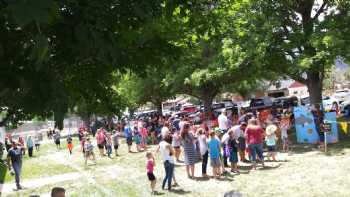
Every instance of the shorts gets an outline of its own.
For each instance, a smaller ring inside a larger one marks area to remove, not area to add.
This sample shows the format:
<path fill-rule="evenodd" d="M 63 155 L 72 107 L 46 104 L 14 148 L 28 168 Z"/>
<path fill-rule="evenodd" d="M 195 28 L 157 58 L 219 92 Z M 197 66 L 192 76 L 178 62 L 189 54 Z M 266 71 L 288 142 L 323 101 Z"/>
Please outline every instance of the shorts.
<path fill-rule="evenodd" d="M 230 154 L 229 161 L 235 163 L 239 162 L 238 161 L 238 156 L 237 151 L 231 151 Z"/>
<path fill-rule="evenodd" d="M 94 154 L 94 152 L 92 151 L 85 151 L 85 157 L 93 156 Z"/>
<path fill-rule="evenodd" d="M 132 140 L 133 142 L 132 137 L 127 137 L 126 142 L 127 140 L 127 145 L 130 146 L 132 145 Z"/>
<path fill-rule="evenodd" d="M 276 150 L 276 146 L 267 146 L 268 152 L 275 152 Z"/>
<path fill-rule="evenodd" d="M 289 141 L 287 137 L 282 137 L 282 144 L 287 145 L 289 144 Z"/>
<path fill-rule="evenodd" d="M 114 149 L 117 150 L 118 149 L 118 145 L 114 145 Z"/>
<path fill-rule="evenodd" d="M 102 144 L 97 144 L 97 146 L 99 149 L 103 149 L 104 147 L 104 145 Z"/>
<path fill-rule="evenodd" d="M 153 172 L 149 172 L 147 173 L 148 179 L 149 181 L 153 181 L 156 180 L 155 175 L 154 176 Z"/>
<path fill-rule="evenodd" d="M 240 151 L 244 151 L 246 148 L 245 138 L 243 137 L 239 137 L 238 140 L 239 142 L 238 147 Z"/>
<path fill-rule="evenodd" d="M 210 163 L 212 167 L 220 167 L 221 165 L 220 158 L 210 158 Z"/>
<path fill-rule="evenodd" d="M 56 140 L 55 143 L 56 145 L 60 145 L 60 140 Z"/>

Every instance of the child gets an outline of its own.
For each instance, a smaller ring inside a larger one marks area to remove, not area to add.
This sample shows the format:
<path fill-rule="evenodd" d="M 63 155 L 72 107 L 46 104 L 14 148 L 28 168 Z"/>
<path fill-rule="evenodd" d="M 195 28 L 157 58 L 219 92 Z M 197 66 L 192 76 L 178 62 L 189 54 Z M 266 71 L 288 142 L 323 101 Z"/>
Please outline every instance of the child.
<path fill-rule="evenodd" d="M 275 159 L 276 153 L 276 142 L 277 138 L 275 133 L 277 130 L 277 126 L 273 125 L 268 125 L 266 129 L 266 135 L 265 139 L 268 150 L 268 152 L 267 157 L 269 161 L 272 156 L 273 161 L 276 161 L 276 157 Z"/>
<path fill-rule="evenodd" d="M 125 124 L 124 131 L 124 135 L 125 135 L 128 148 L 128 152 L 130 153 L 131 152 L 132 140 L 133 142 L 132 137 L 133 137 L 132 130 L 128 124 L 126 126 Z"/>
<path fill-rule="evenodd" d="M 288 122 L 288 117 L 283 117 L 281 123 L 281 132 L 282 146 L 283 152 L 288 152 L 289 150 L 289 145 L 288 134 L 288 130 L 290 127 L 289 120 Z"/>
<path fill-rule="evenodd" d="M 106 134 L 106 140 L 105 138 L 106 144 L 106 148 L 108 157 L 111 158 L 112 150 L 112 141 L 111 136 L 108 132 L 108 134 Z"/>
<path fill-rule="evenodd" d="M 71 136 L 69 135 L 68 134 L 67 141 L 67 147 L 69 151 L 70 154 L 72 154 L 73 145 L 73 141 Z"/>
<path fill-rule="evenodd" d="M 93 146 L 89 138 L 87 138 L 85 144 L 84 142 L 85 158 L 85 165 L 87 165 L 87 160 L 91 158 L 92 155 L 93 159 L 93 160 L 96 165 L 95 153 L 94 155 Z"/>
<path fill-rule="evenodd" d="M 140 138 L 141 143 L 141 147 L 145 150 L 147 150 L 147 144 L 148 132 L 146 128 L 144 126 L 142 122 L 139 122 L 138 129 L 141 139 Z"/>
<path fill-rule="evenodd" d="M 119 156 L 117 151 L 119 146 L 119 138 L 118 133 L 115 129 L 114 132 L 113 136 L 112 134 L 112 139 L 114 147 L 115 152 L 115 156 Z"/>
<path fill-rule="evenodd" d="M 146 164 L 147 174 L 149 181 L 151 182 L 150 185 L 152 192 L 152 194 L 155 194 L 155 190 L 154 189 L 156 184 L 156 180 L 155 176 L 153 172 L 155 164 L 154 158 L 152 153 L 151 152 L 147 152 L 146 156 L 147 158 Z"/>
<path fill-rule="evenodd" d="M 216 137 L 215 131 L 211 131 L 210 136 L 210 140 L 208 143 L 211 165 L 213 169 L 213 176 L 216 178 L 220 178 L 221 173 L 220 170 L 221 165 L 220 158 L 220 142 Z"/>
<path fill-rule="evenodd" d="M 231 172 L 235 173 L 239 173 L 238 167 L 237 162 L 238 164 L 238 138 L 237 138 L 232 130 L 229 131 L 230 136 L 227 145 L 228 145 L 230 154 L 229 153 L 229 158 L 231 165 Z"/>
<path fill-rule="evenodd" d="M 139 152 L 141 151 L 141 136 L 137 128 L 135 126 L 134 131 L 134 139 L 138 153 Z"/>
<path fill-rule="evenodd" d="M 203 177 L 207 177 L 207 170 L 208 154 L 208 150 L 207 137 L 204 131 L 204 129 L 200 128 L 198 131 L 199 136 L 198 139 L 199 145 L 202 161 L 202 175 Z"/>

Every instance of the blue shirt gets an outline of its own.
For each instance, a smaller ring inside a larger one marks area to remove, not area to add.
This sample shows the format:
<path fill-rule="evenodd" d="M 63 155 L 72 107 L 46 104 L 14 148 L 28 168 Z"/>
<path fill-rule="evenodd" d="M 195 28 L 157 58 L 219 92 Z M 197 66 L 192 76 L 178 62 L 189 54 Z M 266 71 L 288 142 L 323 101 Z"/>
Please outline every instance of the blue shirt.
<path fill-rule="evenodd" d="M 132 131 L 130 127 L 125 127 L 124 129 L 124 133 L 125 137 L 132 137 Z"/>
<path fill-rule="evenodd" d="M 215 138 L 216 139 L 212 139 L 208 142 L 209 152 L 210 154 L 210 158 L 214 159 L 219 158 L 220 154 L 220 144 L 219 140 Z"/>

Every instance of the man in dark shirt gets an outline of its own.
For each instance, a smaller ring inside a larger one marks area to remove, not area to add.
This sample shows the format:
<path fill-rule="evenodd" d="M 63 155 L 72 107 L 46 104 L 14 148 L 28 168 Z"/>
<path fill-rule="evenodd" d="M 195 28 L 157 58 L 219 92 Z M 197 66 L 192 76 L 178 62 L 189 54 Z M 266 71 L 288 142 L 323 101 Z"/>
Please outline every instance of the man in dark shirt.
<path fill-rule="evenodd" d="M 7 157 L 8 165 L 10 171 L 11 169 L 11 165 L 13 169 L 15 174 L 15 178 L 16 186 L 18 190 L 22 189 L 21 185 L 20 184 L 20 179 L 22 164 L 22 150 L 21 152 L 22 147 L 17 144 L 17 143 L 13 141 L 12 144 L 12 148 L 9 149 Z"/>

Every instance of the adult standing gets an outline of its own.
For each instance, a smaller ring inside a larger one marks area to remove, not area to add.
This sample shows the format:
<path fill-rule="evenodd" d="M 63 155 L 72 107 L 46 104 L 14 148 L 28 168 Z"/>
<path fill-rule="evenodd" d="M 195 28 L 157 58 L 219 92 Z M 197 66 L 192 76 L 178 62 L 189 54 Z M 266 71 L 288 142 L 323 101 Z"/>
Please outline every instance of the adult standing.
<path fill-rule="evenodd" d="M 118 131 L 116 130 L 114 130 L 114 134 L 112 136 L 112 140 L 115 152 L 115 156 L 119 156 L 118 153 L 119 142 L 119 138 Z"/>
<path fill-rule="evenodd" d="M 7 157 L 8 165 L 10 172 L 12 167 L 15 174 L 15 179 L 17 191 L 18 190 L 22 189 L 22 187 L 20 184 L 20 180 L 22 165 L 22 156 L 23 158 L 22 151 L 22 147 L 14 141 L 12 143 L 12 148 L 9 149 Z"/>
<path fill-rule="evenodd" d="M 104 149 L 106 142 L 106 136 L 104 131 L 102 127 L 98 129 L 96 135 L 97 146 L 99 150 L 99 151 L 101 157 L 105 156 L 104 153 Z"/>
<path fill-rule="evenodd" d="M 172 177 L 174 172 L 174 161 L 173 156 L 174 152 L 172 146 L 163 138 L 158 147 L 157 152 L 159 151 L 161 155 L 161 157 L 163 161 L 165 172 L 165 176 L 163 180 L 162 187 L 163 190 L 165 188 L 165 184 L 168 183 L 168 190 L 171 190 Z"/>
<path fill-rule="evenodd" d="M 263 149 L 263 135 L 264 131 L 263 130 L 258 124 L 258 120 L 256 119 L 253 119 L 249 120 L 247 128 L 245 132 L 245 135 L 246 139 L 250 152 L 252 159 L 253 165 L 253 169 L 256 169 L 256 156 L 258 155 L 259 158 L 262 163 L 263 167 L 264 166 Z"/>
<path fill-rule="evenodd" d="M 218 124 L 221 134 L 226 134 L 229 128 L 229 122 L 227 117 L 227 113 L 225 109 L 224 108 L 218 118 Z M 228 167 L 227 161 L 226 144 L 227 143 L 223 143 L 222 145 L 223 153 L 223 162 L 225 167 Z"/>
<path fill-rule="evenodd" d="M 54 141 L 56 145 L 57 149 L 60 149 L 60 137 L 61 139 L 60 132 L 58 131 L 56 131 L 53 137 L 54 137 Z"/>
<path fill-rule="evenodd" d="M 33 155 L 34 142 L 33 141 L 32 136 L 28 136 L 26 143 L 28 151 L 29 158 L 30 157 L 34 156 Z"/>
<path fill-rule="evenodd" d="M 207 140 L 208 140 L 205 132 L 204 129 L 200 128 L 198 131 L 199 136 L 198 139 L 200 152 L 202 159 L 202 175 L 203 177 L 207 177 L 207 172 L 208 154 L 208 144 Z"/>
<path fill-rule="evenodd" d="M 184 148 L 185 162 L 187 174 L 189 178 L 194 178 L 195 164 L 197 160 L 197 153 L 195 147 L 195 142 L 196 140 L 192 133 L 190 131 L 190 125 L 186 123 L 183 127 L 182 131 L 181 132 L 181 136 Z"/>
<path fill-rule="evenodd" d="M 133 136 L 132 132 L 133 134 L 133 132 L 131 128 L 129 123 L 127 123 L 126 125 L 125 123 L 124 130 L 124 136 L 125 136 L 128 148 L 128 152 L 130 153 L 131 152 L 131 148 L 133 140 L 132 138 Z"/>

